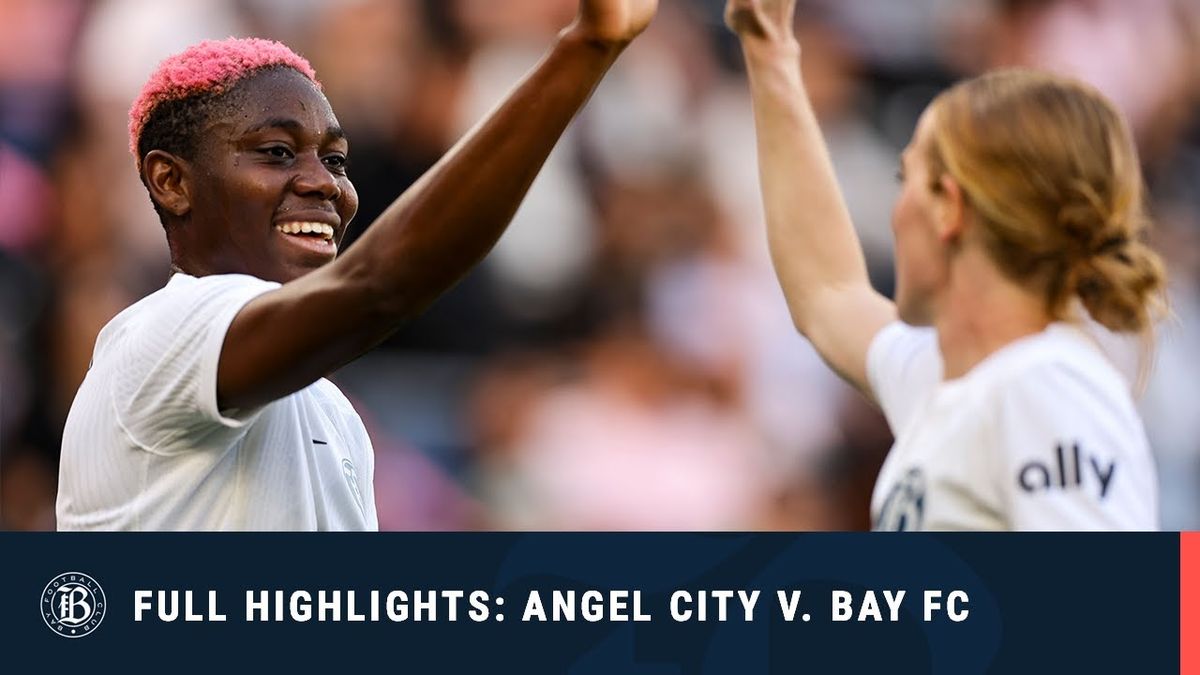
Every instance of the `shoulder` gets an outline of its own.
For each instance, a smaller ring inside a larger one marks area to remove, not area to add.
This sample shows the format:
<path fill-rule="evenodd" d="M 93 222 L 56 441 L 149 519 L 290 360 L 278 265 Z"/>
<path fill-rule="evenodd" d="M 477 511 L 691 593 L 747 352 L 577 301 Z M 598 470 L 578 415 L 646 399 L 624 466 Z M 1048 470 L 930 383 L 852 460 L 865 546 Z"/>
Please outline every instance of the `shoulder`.
<path fill-rule="evenodd" d="M 200 300 L 234 293 L 251 292 L 263 292 L 279 288 L 280 284 L 263 280 L 252 276 L 239 274 L 229 274 L 194 277 L 184 274 L 176 274 L 171 277 L 166 285 L 136 302 L 117 315 L 112 322 L 128 321 L 132 318 L 179 307 L 178 303 L 195 299 Z"/>
<path fill-rule="evenodd" d="M 238 303 L 244 304 L 257 295 L 279 288 L 279 284 L 240 274 L 214 275 L 197 278 L 182 274 L 176 274 L 168 281 L 167 285 L 145 297 L 124 310 L 111 320 L 100 333 L 97 342 L 98 350 L 112 344 L 133 331 L 170 324 L 178 324 L 190 319 L 201 319 L 197 311 Z"/>
<path fill-rule="evenodd" d="M 1018 404 L 1033 400 L 1047 412 L 1067 416 L 1084 416 L 1095 422 L 1100 414 L 1135 415 L 1131 384 L 1108 357 L 1094 339 L 1081 329 L 1063 324 L 1056 324 L 1040 335 L 1028 339 L 988 366 L 984 379 L 991 392 L 1000 399 L 1000 403 Z"/>
<path fill-rule="evenodd" d="M 1014 528 L 1020 529 L 1153 529 L 1157 527 L 1157 481 L 1154 459 L 1128 383 L 1089 336 L 1069 328 L 1055 329 L 991 367 L 988 395 L 992 397 L 997 455 L 995 468 L 1007 483 Z"/>

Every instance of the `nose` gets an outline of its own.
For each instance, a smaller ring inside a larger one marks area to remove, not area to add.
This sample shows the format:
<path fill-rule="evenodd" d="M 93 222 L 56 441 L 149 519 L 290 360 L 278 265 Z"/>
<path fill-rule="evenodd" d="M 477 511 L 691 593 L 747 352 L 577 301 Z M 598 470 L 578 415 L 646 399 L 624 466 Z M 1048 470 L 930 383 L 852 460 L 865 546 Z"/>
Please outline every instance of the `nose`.
<path fill-rule="evenodd" d="M 336 177 L 315 153 L 308 153 L 297 164 L 298 172 L 293 180 L 293 189 L 298 195 L 308 197 L 317 196 L 326 201 L 339 201 L 342 192 Z"/>

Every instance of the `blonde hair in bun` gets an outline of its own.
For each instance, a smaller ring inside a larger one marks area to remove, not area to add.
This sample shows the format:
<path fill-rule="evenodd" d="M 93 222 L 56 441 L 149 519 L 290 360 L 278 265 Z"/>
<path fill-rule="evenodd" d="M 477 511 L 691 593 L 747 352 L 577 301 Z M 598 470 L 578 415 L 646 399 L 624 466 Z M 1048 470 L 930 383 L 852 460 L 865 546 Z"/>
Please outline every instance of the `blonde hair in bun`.
<path fill-rule="evenodd" d="M 1094 319 L 1114 332 L 1146 332 L 1165 309 L 1165 273 L 1160 257 L 1144 243 L 1150 222 L 1145 209 L 1143 180 L 1137 153 L 1125 120 L 1102 94 L 1079 81 L 1034 71 L 1008 69 L 963 82 L 940 96 L 933 105 L 935 119 L 931 146 L 931 186 L 939 191 L 942 175 L 953 177 L 978 216 L 986 248 L 1003 273 L 1014 280 L 1043 293 L 1048 313 L 1056 319 L 1067 319 L 1078 300 Z"/>

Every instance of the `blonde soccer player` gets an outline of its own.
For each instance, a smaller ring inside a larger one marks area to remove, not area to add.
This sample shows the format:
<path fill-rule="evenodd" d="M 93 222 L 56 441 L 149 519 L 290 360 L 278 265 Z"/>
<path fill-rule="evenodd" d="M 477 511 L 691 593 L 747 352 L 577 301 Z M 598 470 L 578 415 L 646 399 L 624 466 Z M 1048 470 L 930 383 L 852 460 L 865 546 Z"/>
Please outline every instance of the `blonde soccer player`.
<path fill-rule="evenodd" d="M 961 83 L 938 97 L 924 113 L 901 161 L 903 188 L 893 213 L 897 278 L 895 304 L 871 289 L 862 254 L 801 78 L 802 49 L 792 28 L 796 0 L 728 0 L 726 19 L 742 42 L 754 104 L 761 178 L 773 261 L 796 325 L 835 370 L 879 403 L 897 439 L 878 477 L 872 500 L 873 526 L 886 530 L 1149 530 L 1158 528 L 1157 474 L 1129 385 L 1085 330 L 1089 318 L 1116 332 L 1145 333 L 1163 302 L 1164 276 L 1160 260 L 1143 242 L 1147 224 L 1138 158 L 1125 122 L 1102 95 L 1078 81 L 1030 71 L 995 72 Z"/>

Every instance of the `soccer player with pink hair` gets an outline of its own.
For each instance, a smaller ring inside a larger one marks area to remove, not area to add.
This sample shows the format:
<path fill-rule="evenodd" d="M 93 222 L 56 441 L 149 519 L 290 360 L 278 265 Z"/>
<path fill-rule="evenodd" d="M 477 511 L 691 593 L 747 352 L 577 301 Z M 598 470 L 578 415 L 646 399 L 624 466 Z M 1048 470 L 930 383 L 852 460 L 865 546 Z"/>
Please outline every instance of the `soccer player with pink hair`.
<path fill-rule="evenodd" d="M 308 62 L 281 44 L 251 39 L 202 43 L 166 60 L 154 73 L 130 113 L 130 147 L 143 182 L 166 230 L 174 273 L 166 286 L 116 316 L 98 335 L 91 367 L 74 401 L 64 432 L 57 511 L 60 530 L 376 530 L 372 446 L 361 421 L 345 397 L 324 376 L 365 353 L 422 310 L 487 254 L 506 227 L 558 138 L 625 47 L 649 24 L 658 0 L 580 0 L 579 15 L 508 98 L 372 224 L 353 249 L 338 257 L 339 245 L 359 203 L 345 166 L 350 146 Z"/>

